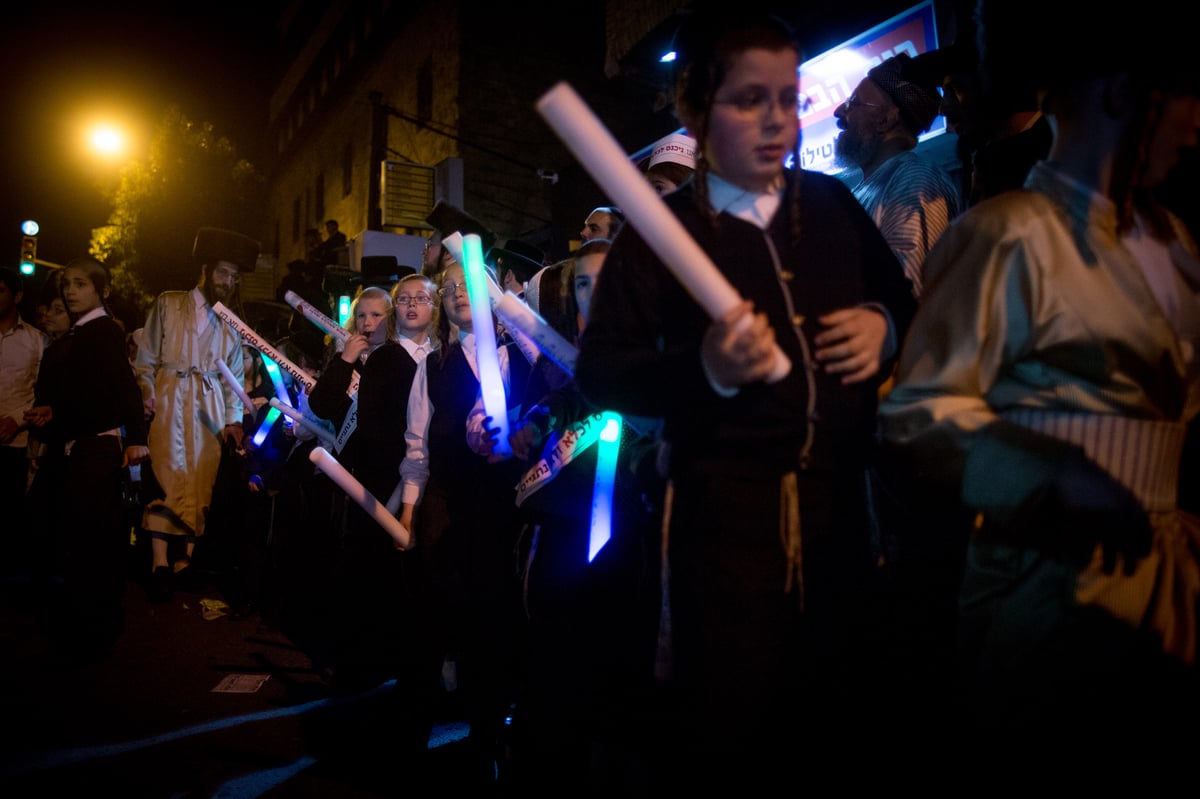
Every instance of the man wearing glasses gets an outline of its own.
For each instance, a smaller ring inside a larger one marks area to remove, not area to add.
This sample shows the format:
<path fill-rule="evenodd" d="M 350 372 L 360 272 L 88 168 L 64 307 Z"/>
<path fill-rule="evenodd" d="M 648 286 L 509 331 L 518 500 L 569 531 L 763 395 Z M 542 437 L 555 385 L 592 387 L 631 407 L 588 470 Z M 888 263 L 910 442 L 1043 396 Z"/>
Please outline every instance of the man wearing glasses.
<path fill-rule="evenodd" d="M 939 112 L 941 97 L 938 90 L 940 78 L 926 73 L 908 54 L 900 53 L 870 70 L 850 96 L 834 112 L 841 132 L 834 143 L 838 165 L 862 170 L 862 179 L 852 192 L 876 223 L 911 281 L 914 295 L 920 297 L 922 266 L 926 255 L 951 220 L 962 210 L 961 191 L 949 174 L 938 165 L 915 152 L 919 135 L 929 129 Z"/>
<path fill-rule="evenodd" d="M 147 504 L 141 526 L 151 534 L 152 572 L 148 593 L 156 602 L 169 599 L 176 574 L 188 567 L 197 540 L 203 533 L 224 442 L 231 441 L 240 448 L 243 436 L 241 401 L 223 378 L 217 361 L 223 361 L 240 385 L 244 371 L 240 335 L 213 312 L 214 303 L 232 304 L 242 273 L 254 271 L 260 243 L 237 232 L 206 227 L 197 231 L 192 258 L 200 270 L 199 284 L 188 291 L 168 291 L 159 295 L 147 315 L 144 339 L 134 364 L 150 428 L 148 443 L 154 475 L 164 496 Z"/>

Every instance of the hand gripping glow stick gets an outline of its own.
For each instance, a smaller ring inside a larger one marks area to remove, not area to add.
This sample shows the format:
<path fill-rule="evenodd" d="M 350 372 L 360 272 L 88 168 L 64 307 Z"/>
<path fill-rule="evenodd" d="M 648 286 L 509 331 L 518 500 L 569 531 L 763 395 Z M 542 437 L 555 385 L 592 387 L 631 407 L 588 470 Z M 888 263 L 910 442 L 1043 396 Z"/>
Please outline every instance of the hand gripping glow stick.
<path fill-rule="evenodd" d="M 287 303 L 328 335 L 339 341 L 343 347 L 350 336 L 350 332 L 302 298 L 293 291 L 289 290 L 285 294 L 284 298 Z"/>
<path fill-rule="evenodd" d="M 488 296 L 493 309 L 511 335 L 525 359 L 531 364 L 535 362 L 540 348 L 538 344 L 521 330 L 511 326 L 498 310 L 499 304 L 503 298 L 505 293 L 485 269 L 485 274 L 487 278 Z M 463 241 L 461 233 L 456 231 L 444 238 L 442 244 L 451 254 L 459 264 L 464 264 L 462 250 Z"/>
<path fill-rule="evenodd" d="M 336 441 L 332 433 L 303 415 L 301 411 L 283 404 L 278 398 L 271 398 L 270 403 L 271 407 L 278 410 L 315 435 L 327 449 L 336 449 Z"/>
<path fill-rule="evenodd" d="M 279 352 L 219 301 L 213 305 L 213 310 L 221 319 L 232 327 L 242 336 L 243 340 L 270 358 L 279 366 L 290 374 L 297 383 L 303 385 L 306 391 L 310 392 L 315 384 L 315 379 L 302 370 Z"/>
<path fill-rule="evenodd" d="M 276 398 L 282 403 L 291 406 L 291 399 L 284 384 L 278 365 L 269 357 L 264 354 L 263 359 L 265 367 L 272 381 L 276 394 Z M 280 418 L 280 411 L 276 408 L 272 407 L 257 430 L 252 440 L 256 446 L 261 446 L 274 423 Z M 285 418 L 287 426 L 291 426 L 290 416 Z"/>
<path fill-rule="evenodd" d="M 569 85 L 563 81 L 550 89 L 537 102 L 538 111 L 612 201 L 623 210 L 627 219 L 691 295 L 714 320 L 743 300 L 633 164 L 610 133 Z M 776 344 L 774 366 L 768 382 L 775 382 L 787 375 L 791 368 L 790 361 Z"/>
<path fill-rule="evenodd" d="M 499 433 L 494 443 L 493 453 L 505 457 L 511 457 L 512 451 L 508 441 L 509 429 L 507 402 L 503 380 L 500 368 L 490 302 L 488 297 L 480 236 L 468 233 L 464 238 L 463 254 L 466 259 L 462 262 L 466 279 L 475 336 L 476 358 L 485 410 L 495 427 L 499 428 Z"/>
<path fill-rule="evenodd" d="M 589 539 L 588 562 L 591 563 L 602 548 L 611 538 L 613 501 L 616 468 L 620 443 L 621 416 L 610 411 L 604 411 L 601 421 L 603 426 L 599 438 L 592 504 L 592 510 Z"/>
<path fill-rule="evenodd" d="M 243 381 L 239 380 L 233 373 L 227 364 L 222 360 L 218 359 L 217 362 L 219 369 L 232 390 L 238 396 L 244 407 L 243 414 L 251 414 L 255 411 L 252 401 L 244 389 Z"/>
<path fill-rule="evenodd" d="M 395 541 L 401 549 L 408 549 L 411 544 L 411 534 L 395 517 L 322 446 L 317 446 L 310 453 L 309 458 L 319 469 L 330 477 L 348 496 L 356 501 Z"/>
<path fill-rule="evenodd" d="M 255 411 L 253 403 L 241 384 L 232 371 L 224 361 L 218 360 L 218 367 L 225 379 L 244 405 L 244 413 L 253 415 Z M 274 414 L 269 412 L 251 439 L 256 446 L 261 446 L 270 428 L 278 417 L 279 414 L 277 410 Z"/>

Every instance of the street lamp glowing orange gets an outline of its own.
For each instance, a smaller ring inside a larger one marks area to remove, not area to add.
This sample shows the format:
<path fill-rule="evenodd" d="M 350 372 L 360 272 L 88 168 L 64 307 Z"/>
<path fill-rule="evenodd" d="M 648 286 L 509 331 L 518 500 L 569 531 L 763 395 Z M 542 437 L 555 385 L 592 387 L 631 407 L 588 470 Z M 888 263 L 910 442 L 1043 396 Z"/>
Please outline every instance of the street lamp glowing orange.
<path fill-rule="evenodd" d="M 114 126 L 107 124 L 94 126 L 89 133 L 89 142 L 93 151 L 108 157 L 115 157 L 125 153 L 127 142 L 125 134 Z"/>

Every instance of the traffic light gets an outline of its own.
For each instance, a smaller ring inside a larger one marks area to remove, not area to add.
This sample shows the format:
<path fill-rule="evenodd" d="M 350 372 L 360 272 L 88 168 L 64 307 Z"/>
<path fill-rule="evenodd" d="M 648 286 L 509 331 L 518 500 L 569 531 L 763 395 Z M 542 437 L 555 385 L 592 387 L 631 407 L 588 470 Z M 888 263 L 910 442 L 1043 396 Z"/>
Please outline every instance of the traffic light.
<path fill-rule="evenodd" d="M 20 268 L 21 273 L 27 275 L 32 275 L 35 270 L 37 237 L 33 236 L 27 235 L 22 237 Z"/>

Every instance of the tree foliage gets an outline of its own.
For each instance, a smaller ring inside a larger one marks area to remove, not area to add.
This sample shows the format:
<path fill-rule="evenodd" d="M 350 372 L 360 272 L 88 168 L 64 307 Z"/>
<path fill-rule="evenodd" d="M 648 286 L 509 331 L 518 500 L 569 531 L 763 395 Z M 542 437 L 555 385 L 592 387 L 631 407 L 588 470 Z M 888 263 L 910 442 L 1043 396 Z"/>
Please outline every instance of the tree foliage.
<path fill-rule="evenodd" d="M 110 265 L 114 288 L 142 317 L 155 296 L 164 290 L 189 288 L 197 283 L 198 271 L 190 256 L 198 228 L 211 225 L 255 236 L 260 227 L 265 181 L 250 162 L 239 158 L 230 140 L 216 134 L 212 123 L 196 123 L 186 117 L 177 106 L 168 107 L 152 138 L 146 158 L 126 165 L 112 199 L 113 209 L 106 226 L 94 231 L 89 252 Z"/>

